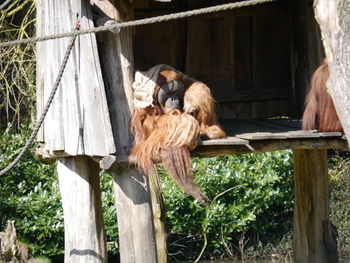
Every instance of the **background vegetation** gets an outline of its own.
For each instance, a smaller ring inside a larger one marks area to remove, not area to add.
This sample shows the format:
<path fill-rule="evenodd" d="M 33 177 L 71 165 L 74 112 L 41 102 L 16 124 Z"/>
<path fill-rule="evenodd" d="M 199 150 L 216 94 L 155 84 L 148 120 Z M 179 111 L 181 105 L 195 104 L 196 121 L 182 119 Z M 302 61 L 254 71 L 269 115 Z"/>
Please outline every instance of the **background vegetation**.
<path fill-rule="evenodd" d="M 29 123 L 34 119 L 35 83 L 35 44 L 27 44 L 3 48 L 0 48 L 0 128 L 4 128 L 10 123 L 14 129 L 20 127 L 20 121 Z M 27 38 L 35 34 L 35 0 L 13 0 L 6 6 L 4 10 L 0 10 L 0 36 L 1 42 L 11 40 Z"/>
<path fill-rule="evenodd" d="M 292 212 L 293 189 L 291 153 L 287 151 L 278 152 L 255 155 L 230 156 L 207 159 L 194 159 L 193 164 L 196 180 L 200 187 L 212 201 L 207 207 L 203 207 L 182 192 L 164 173 L 161 166 L 160 169 L 167 211 L 168 230 L 170 234 L 169 251 L 173 258 L 193 258 L 199 255 L 203 249 L 203 257 L 251 256 L 261 252 L 269 252 L 265 248 L 269 242 L 272 249 L 286 237 L 290 235 Z M 34 255 L 54 256 L 63 253 L 63 214 L 60 201 L 60 197 L 55 169 L 55 165 L 43 165 L 33 158 L 34 147 L 16 167 L 0 179 L 0 229 L 3 229 L 8 219 L 15 220 L 19 238 L 25 243 L 32 247 Z M 101 173 L 101 181 L 105 226 L 110 254 L 118 254 L 116 218 L 112 189 L 112 180 L 109 175 Z M 8 129 L 0 133 L 0 156 L 1 168 L 5 167 L 14 157 L 23 146 L 28 136 L 28 126 L 21 126 L 19 134 Z"/>
<path fill-rule="evenodd" d="M 222 258 L 232 257 L 251 258 L 264 256 L 268 257 L 272 254 L 289 256 L 291 252 L 291 237 L 293 198 L 293 182 L 292 153 L 288 150 L 279 152 L 251 155 L 227 156 L 208 159 L 193 159 L 193 165 L 196 182 L 212 201 L 207 207 L 202 207 L 181 191 L 164 173 L 162 167 L 158 167 L 161 174 L 166 206 L 167 225 L 169 234 L 169 253 L 173 259 L 193 259 L 201 255 L 205 258 L 215 257 Z M 63 253 L 63 215 L 55 170 L 55 165 L 42 165 L 33 156 L 34 146 L 15 169 L 0 178 L 0 229 L 4 229 L 7 219 L 15 220 L 19 238 L 31 247 L 34 256 L 42 255 L 54 258 Z M 350 164 L 348 155 L 331 153 L 330 164 L 332 220 L 339 229 L 339 249 L 343 255 L 349 255 L 350 247 L 349 230 L 350 202 Z M 101 181 L 105 228 L 110 256 L 118 254 L 116 217 L 112 189 L 112 178 L 108 175 L 101 172 Z M 29 131 L 28 125 L 21 125 L 19 132 L 14 132 L 10 129 L 4 130 L 0 133 L 0 168 L 5 167 L 14 157 L 27 139 Z"/>
<path fill-rule="evenodd" d="M 290 151 L 277 152 L 255 155 L 228 156 L 209 159 L 193 159 L 193 165 L 197 183 L 212 201 L 206 208 L 202 207 L 184 194 L 179 189 L 164 173 L 163 168 L 159 167 L 161 174 L 166 206 L 166 212 L 169 237 L 169 252 L 172 259 L 195 258 L 201 255 L 206 258 L 215 257 L 239 257 L 244 258 L 274 254 L 289 255 L 291 248 L 291 227 L 293 200 L 293 184 L 292 155 Z M 63 215 L 55 170 L 55 165 L 42 165 L 33 156 L 34 147 L 27 153 L 21 163 L 5 176 L 0 177 L 0 232 L 8 219 L 15 220 L 19 238 L 31 247 L 34 256 L 42 255 L 56 258 L 63 253 Z M 24 144 L 29 134 L 35 114 L 34 108 L 35 94 L 35 49 L 32 44 L 0 49 L 0 169 L 6 166 Z M 330 162 L 332 220 L 339 229 L 339 249 L 345 256 L 350 249 L 350 192 L 350 160 L 348 154 L 332 152 Z M 19 39 L 34 35 L 35 9 L 33 0 L 13 0 L 4 11 L 0 11 L 0 41 Z M 112 191 L 112 181 L 109 175 L 101 173 L 101 181 L 105 228 L 110 256 L 118 254 L 116 216 Z"/>

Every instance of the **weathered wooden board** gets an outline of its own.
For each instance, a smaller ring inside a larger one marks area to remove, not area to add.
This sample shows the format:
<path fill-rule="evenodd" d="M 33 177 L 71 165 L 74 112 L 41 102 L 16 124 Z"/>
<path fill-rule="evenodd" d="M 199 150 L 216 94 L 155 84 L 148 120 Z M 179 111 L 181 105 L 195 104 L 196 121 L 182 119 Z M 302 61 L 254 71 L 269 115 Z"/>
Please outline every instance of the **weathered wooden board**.
<path fill-rule="evenodd" d="M 231 137 L 226 137 L 228 138 L 221 139 L 203 140 L 199 142 L 199 145 L 246 145 L 250 143 L 246 140 L 240 139 L 241 138 Z"/>
<path fill-rule="evenodd" d="M 148 263 L 153 263 L 157 262 L 157 257 L 153 223 L 152 208 L 149 196 L 149 187 L 146 178 L 137 169 L 126 164 L 120 164 L 115 165 L 111 157 L 109 161 L 102 163 L 111 168 L 110 172 L 113 176 L 116 210 L 117 208 L 120 252 L 120 262 L 127 263 L 143 262 Z M 133 79 L 133 61 L 131 29 L 122 29 L 119 34 L 114 34 L 110 32 L 105 32 L 98 35 L 99 41 L 99 50 L 108 98 L 108 105 L 112 121 L 113 133 L 115 140 L 118 159 L 126 159 L 132 146 L 133 138 L 130 132 L 129 126 L 132 107 L 133 93 L 132 85 Z M 114 6 L 103 10 L 107 16 L 115 11 L 116 7 L 121 8 L 116 11 L 125 16 L 120 17 L 122 21 L 133 19 L 132 10 L 126 5 L 126 2 L 116 0 L 111 2 Z"/>
<path fill-rule="evenodd" d="M 287 139 L 288 137 L 283 133 L 277 133 L 261 132 L 257 132 L 255 133 L 251 133 L 237 134 L 236 137 L 241 139 L 250 140 L 259 140 L 276 139 Z"/>
<path fill-rule="evenodd" d="M 263 140 L 280 139 L 301 138 L 315 138 L 336 137 L 340 138 L 342 137 L 342 133 L 338 132 L 325 132 L 319 133 L 315 132 L 303 131 L 292 131 L 290 132 L 281 133 L 259 132 L 253 133 L 237 134 L 236 137 L 241 139 L 248 140 Z"/>
<path fill-rule="evenodd" d="M 320 64 L 324 57 L 324 51 L 321 39 L 320 30 L 315 19 L 312 2 L 303 0 L 289 0 L 290 12 L 289 12 L 291 27 L 294 33 L 291 45 L 292 50 L 291 54 L 292 66 L 292 76 L 294 76 L 293 83 L 294 83 L 293 96 L 294 103 L 291 117 L 296 118 L 301 118 L 304 107 L 305 97 L 307 92 L 312 74 L 314 71 Z"/>
<path fill-rule="evenodd" d="M 114 142 L 110 122 L 101 70 L 97 52 L 95 34 L 87 34 L 77 38 L 59 88 L 43 125 L 43 130 L 37 140 L 46 142 L 46 148 L 50 151 L 63 151 L 70 155 L 104 156 L 115 152 Z M 78 20 L 82 29 L 94 27 L 89 3 L 85 0 L 81 1 L 70 0 L 60 1 L 39 0 L 38 4 L 40 16 L 38 16 L 38 36 L 59 33 L 68 32 L 75 28 Z M 37 77 L 38 115 L 42 112 L 43 104 L 47 99 L 57 75 L 68 41 L 68 37 L 63 39 L 51 40 L 39 43 L 37 51 L 38 63 Z"/>
<path fill-rule="evenodd" d="M 246 119 L 243 120 L 220 120 L 220 124 L 223 126 L 225 131 L 230 135 L 236 135 L 246 133 L 264 132 L 277 133 L 285 132 L 296 131 L 300 130 L 300 120 L 282 119 L 251 119 L 253 120 Z"/>
<path fill-rule="evenodd" d="M 162 189 L 160 179 L 158 173 L 152 173 L 148 174 L 148 178 L 150 194 L 152 203 L 153 219 L 155 236 L 157 253 L 157 262 L 167 263 L 168 261 L 167 237 L 166 226 L 165 206 Z"/>
<path fill-rule="evenodd" d="M 294 153 L 295 193 L 293 232 L 294 261 L 300 263 L 311 263 L 315 262 L 324 263 L 334 263 L 338 262 L 337 249 L 337 233 L 335 228 L 329 218 L 330 213 L 329 198 L 329 190 L 327 160 L 327 151 L 324 149 L 307 150 L 295 149 Z"/>
<path fill-rule="evenodd" d="M 210 15 L 210 17 L 220 17 L 227 16 L 225 17 L 244 16 L 270 15 L 281 13 L 285 13 L 287 12 L 285 3 L 281 2 L 274 2 L 265 4 L 240 8 L 216 13 Z M 186 0 L 187 8 L 192 9 L 224 4 L 228 2 L 227 0 L 216 0 L 212 1 L 194 0 Z"/>
<path fill-rule="evenodd" d="M 235 29 L 234 25 L 235 21 L 231 18 L 224 18 L 222 19 L 204 19 L 188 20 L 188 27 L 187 47 L 186 60 L 186 74 L 202 81 L 208 85 L 212 90 L 234 85 L 234 74 L 235 70 L 234 59 L 234 35 Z"/>
<path fill-rule="evenodd" d="M 350 95 L 350 45 L 349 46 L 350 38 L 350 18 L 350 0 L 341 0 L 331 1 L 317 0 L 315 3 L 315 9 L 316 17 L 321 29 L 327 60 L 329 66 L 330 76 L 327 82 L 327 89 L 332 98 L 339 118 L 349 143 L 350 141 Z"/>
<path fill-rule="evenodd" d="M 141 70 L 142 71 L 147 70 L 157 64 L 167 64 L 175 68 L 184 71 L 185 57 L 182 55 L 186 53 L 186 25 L 185 21 L 169 21 L 171 22 L 159 23 L 135 28 L 134 45 L 135 62 L 137 70 Z M 143 19 L 143 16 L 139 17 Z"/>
<path fill-rule="evenodd" d="M 239 154 L 256 153 L 270 152 L 279 150 L 292 149 L 333 149 L 348 150 L 348 146 L 347 141 L 341 138 L 331 137 L 329 138 L 304 138 L 282 139 L 260 140 L 255 140 L 249 141 L 249 144 L 243 145 L 200 145 L 190 153 L 193 157 L 210 157 Z"/>
<path fill-rule="evenodd" d="M 103 221 L 101 197 L 99 174 L 99 169 L 98 164 L 88 157 L 82 156 L 59 159 L 57 167 L 60 190 L 62 198 L 64 217 L 65 241 L 65 262 L 84 263 L 102 263 L 107 262 L 107 251 L 104 231 L 103 230 Z"/>

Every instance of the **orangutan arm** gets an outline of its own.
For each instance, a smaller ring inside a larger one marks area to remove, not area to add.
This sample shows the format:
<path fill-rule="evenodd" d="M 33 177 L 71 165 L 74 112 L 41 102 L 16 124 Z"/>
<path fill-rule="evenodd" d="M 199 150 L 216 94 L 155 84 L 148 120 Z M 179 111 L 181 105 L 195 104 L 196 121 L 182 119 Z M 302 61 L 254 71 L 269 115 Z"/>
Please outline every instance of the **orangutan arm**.
<path fill-rule="evenodd" d="M 194 82 L 189 86 L 185 92 L 184 97 L 184 112 L 188 113 L 192 115 L 196 118 L 199 123 L 200 127 L 200 133 L 202 137 L 210 139 L 224 138 L 227 137 L 225 133 L 218 123 L 215 111 L 215 103 L 214 99 L 211 94 L 210 90 L 204 83 L 200 82 Z"/>

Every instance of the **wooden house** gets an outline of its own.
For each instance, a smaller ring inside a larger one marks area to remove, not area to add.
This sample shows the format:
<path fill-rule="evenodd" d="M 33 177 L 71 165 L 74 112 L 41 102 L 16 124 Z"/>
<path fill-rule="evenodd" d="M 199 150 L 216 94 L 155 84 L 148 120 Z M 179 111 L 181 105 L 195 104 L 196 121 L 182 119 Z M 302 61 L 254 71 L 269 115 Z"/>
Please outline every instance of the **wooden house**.
<path fill-rule="evenodd" d="M 327 164 L 327 148 L 348 149 L 347 142 L 340 133 L 324 133 L 300 131 L 300 119 L 311 75 L 325 56 L 319 28 L 314 15 L 313 0 L 282 0 L 274 2 L 182 19 L 124 29 L 118 34 L 107 32 L 80 39 L 79 46 L 74 55 L 77 62 L 87 49 L 94 63 L 89 68 L 94 72 L 99 94 L 94 97 L 102 106 L 96 115 L 80 110 L 83 106 L 70 108 L 78 112 L 72 116 L 81 121 L 81 112 L 87 116 L 78 128 L 73 125 L 77 137 L 67 139 L 76 143 L 70 150 L 61 143 L 58 149 L 46 149 L 52 158 L 61 158 L 58 167 L 65 214 L 66 236 L 66 260 L 73 262 L 106 262 L 106 252 L 102 230 L 98 181 L 98 167 L 91 159 L 81 155 L 86 155 L 99 162 L 101 168 L 113 174 L 120 235 L 121 262 L 166 262 L 166 256 L 160 260 L 159 250 L 165 251 L 164 240 L 153 233 L 152 221 L 156 213 L 154 207 L 152 216 L 146 179 L 124 162 L 132 141 L 128 130 L 132 95 L 131 85 L 134 69 L 145 70 L 159 63 L 167 64 L 209 85 L 217 102 L 217 112 L 221 123 L 229 135 L 227 139 L 204 141 L 193 151 L 193 155 L 205 157 L 229 154 L 255 153 L 285 149 L 294 149 L 295 181 L 294 244 L 296 262 L 337 262 L 336 239 L 335 229 L 329 219 Z M 91 5 L 98 10 L 98 14 L 118 21 L 138 19 L 173 13 L 236 1 L 212 0 L 167 0 L 159 1 L 145 0 L 125 1 L 91 0 Z M 60 15 L 66 19 L 62 27 L 74 25 L 76 17 L 81 19 L 83 29 L 92 27 L 92 13 L 88 1 L 67 0 L 68 8 Z M 59 28 L 48 24 L 63 24 L 60 19 L 48 16 L 48 10 L 57 10 L 54 1 L 39 0 L 38 16 L 39 34 L 58 33 Z M 39 76 L 45 76 L 38 83 L 40 103 L 45 96 L 45 78 L 51 78 L 55 67 L 47 74 L 42 51 L 39 44 Z M 69 72 L 77 72 L 69 77 L 73 80 L 88 78 L 73 61 Z M 96 126 L 101 118 L 105 127 L 104 134 L 89 123 L 89 118 Z M 104 144 L 102 155 L 98 144 L 90 143 L 100 139 Z M 78 233 L 86 238 L 89 242 L 75 241 Z M 78 223 L 79 219 L 89 221 L 87 229 Z M 38 138 L 45 143 L 48 137 L 43 132 Z M 77 96 L 85 91 L 76 85 L 78 91 L 72 92 Z M 87 102 L 87 106 L 93 111 L 97 104 Z M 84 85 L 92 84 L 90 73 L 84 73 L 90 78 Z M 75 200 L 86 204 L 72 206 Z M 54 133 L 49 124 L 43 127 Z M 64 128 L 59 140 L 66 136 Z M 97 26 L 103 20 L 94 19 Z M 104 109 L 108 102 L 109 114 Z M 63 81 L 63 91 L 68 81 Z M 91 150 L 83 144 L 92 145 Z"/>

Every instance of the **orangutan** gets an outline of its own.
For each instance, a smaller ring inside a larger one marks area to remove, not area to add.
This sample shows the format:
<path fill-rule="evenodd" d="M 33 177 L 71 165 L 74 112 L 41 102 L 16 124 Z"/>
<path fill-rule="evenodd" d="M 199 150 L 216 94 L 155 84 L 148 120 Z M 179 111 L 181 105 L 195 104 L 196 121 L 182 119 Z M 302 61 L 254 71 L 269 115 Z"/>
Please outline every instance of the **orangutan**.
<path fill-rule="evenodd" d="M 196 147 L 199 137 L 210 139 L 223 138 L 227 136 L 218 123 L 214 108 L 215 102 L 208 87 L 203 83 L 190 78 L 169 66 L 165 65 L 158 65 L 142 75 L 136 76 L 135 79 L 141 79 L 133 84 L 135 91 L 134 108 L 131 120 L 131 131 L 135 138 L 135 144 L 129 156 L 129 160 L 137 164 L 141 171 L 147 174 L 156 172 L 155 163 L 162 162 L 167 172 L 176 183 L 187 193 L 204 205 L 207 199 L 201 192 L 193 181 L 189 151 Z"/>
<path fill-rule="evenodd" d="M 331 97 L 327 91 L 326 83 L 329 77 L 329 70 L 327 61 L 325 59 L 319 67 L 314 73 L 312 77 L 310 85 L 310 89 L 307 96 L 305 104 L 305 108 L 302 120 L 302 129 L 305 130 L 317 129 L 318 131 L 325 132 L 330 132 L 334 131 L 343 133 L 343 129 L 337 114 Z"/>

